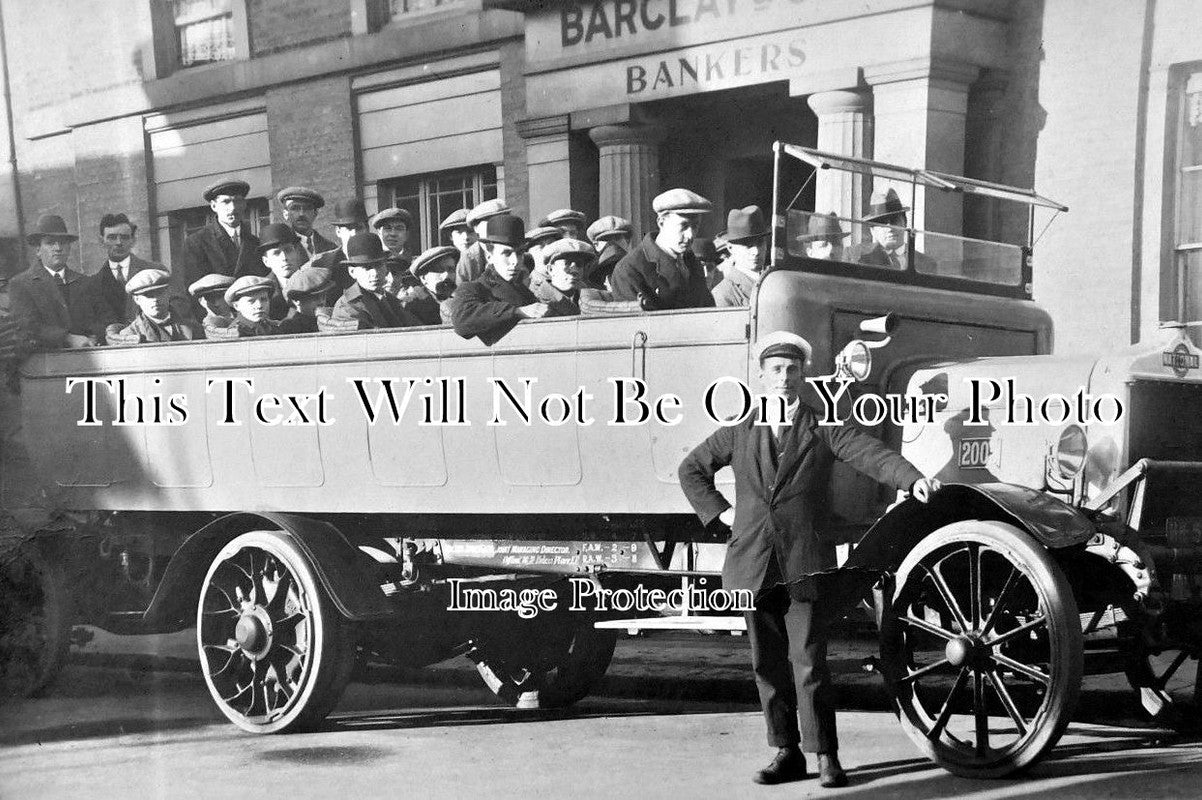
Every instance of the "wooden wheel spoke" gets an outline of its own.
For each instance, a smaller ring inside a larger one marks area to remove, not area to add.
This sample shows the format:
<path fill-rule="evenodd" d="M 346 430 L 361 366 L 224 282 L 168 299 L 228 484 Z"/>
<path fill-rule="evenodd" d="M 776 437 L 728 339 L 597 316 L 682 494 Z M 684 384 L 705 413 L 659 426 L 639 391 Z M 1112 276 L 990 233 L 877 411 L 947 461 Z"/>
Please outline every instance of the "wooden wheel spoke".
<path fill-rule="evenodd" d="M 998 646 L 1024 633 L 1042 625 L 1046 625 L 1047 619 L 1045 615 L 1042 614 L 1017 627 L 995 637 L 986 642 L 989 646 L 994 647 Z"/>
<path fill-rule="evenodd" d="M 1008 690 L 1004 685 L 996 669 L 987 673 L 989 681 L 1002 704 L 1018 729 L 1020 736 L 1025 736 L 1027 732 L 1026 724 L 1013 699 Z"/>
<path fill-rule="evenodd" d="M 977 630 L 981 622 L 982 615 L 981 578 L 980 561 L 982 550 L 978 544 L 970 544 L 968 548 L 969 564 L 969 613 L 968 620 L 972 630 Z"/>
<path fill-rule="evenodd" d="M 928 739 L 938 739 L 949 722 L 952 712 L 952 702 L 955 696 L 963 687 L 966 682 L 968 674 L 968 668 L 962 668 L 952 688 L 946 698 L 935 720 L 930 729 L 926 734 Z"/>
<path fill-rule="evenodd" d="M 946 640 L 950 640 L 956 637 L 956 634 L 934 624 L 908 613 L 905 617 L 899 618 L 904 622 L 931 634 Z"/>
<path fill-rule="evenodd" d="M 973 707 L 975 735 L 975 748 L 978 755 L 985 755 L 989 750 L 989 723 L 983 672 L 974 671 L 973 678 Z"/>
<path fill-rule="evenodd" d="M 1009 594 L 1015 585 L 1020 574 L 1018 570 L 1011 565 L 1009 575 L 997 597 L 994 605 L 981 627 L 981 636 L 987 636 L 996 623 L 1009 598 Z"/>
<path fill-rule="evenodd" d="M 1050 675 L 1032 666 L 1024 664 L 1014 659 L 999 653 L 995 653 L 991 656 L 997 664 L 1007 667 L 1016 672 L 1024 675 L 1045 686 L 1049 686 L 1051 681 Z"/>
<path fill-rule="evenodd" d="M 942 667 L 951 665 L 947 658 L 943 658 L 939 660 L 916 670 L 899 679 L 898 683 L 906 683 L 911 682 L 923 676 L 933 672 Z"/>
<path fill-rule="evenodd" d="M 949 587 L 937 567 L 931 568 L 924 565 L 924 569 L 939 593 L 949 612 L 960 627 L 961 631 L 965 633 L 970 630 L 963 612 Z"/>

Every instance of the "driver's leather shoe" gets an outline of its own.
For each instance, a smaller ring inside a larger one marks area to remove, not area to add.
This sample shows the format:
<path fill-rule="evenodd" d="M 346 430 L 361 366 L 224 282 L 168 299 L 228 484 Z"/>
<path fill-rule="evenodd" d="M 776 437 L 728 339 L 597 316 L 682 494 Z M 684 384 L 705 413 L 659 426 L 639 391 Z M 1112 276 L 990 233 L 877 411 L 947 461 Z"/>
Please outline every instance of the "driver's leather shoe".
<path fill-rule="evenodd" d="M 837 755 L 833 754 L 821 754 L 817 756 L 819 780 L 821 786 L 827 788 L 836 788 L 848 786 L 848 779 L 846 774 L 839 762 Z"/>
<path fill-rule="evenodd" d="M 759 784 L 776 784 L 801 780 L 807 777 L 806 766 L 804 756 L 796 746 L 779 748 L 776 755 L 770 764 L 756 773 L 753 777 L 753 781 Z"/>

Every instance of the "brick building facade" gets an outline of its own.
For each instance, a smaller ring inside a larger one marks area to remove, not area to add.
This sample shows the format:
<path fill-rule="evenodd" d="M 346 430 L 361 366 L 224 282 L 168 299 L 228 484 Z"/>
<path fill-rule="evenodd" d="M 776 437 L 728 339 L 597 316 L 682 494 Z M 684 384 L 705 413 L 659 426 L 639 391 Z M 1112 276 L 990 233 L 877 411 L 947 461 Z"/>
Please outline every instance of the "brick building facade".
<path fill-rule="evenodd" d="M 593 215 L 617 212 L 647 230 L 650 196 L 666 185 L 686 185 L 711 197 L 720 209 L 769 201 L 773 139 L 1036 188 L 1072 209 L 1049 228 L 1036 249 L 1034 298 L 1053 314 L 1061 352 L 1119 346 L 1149 334 L 1163 318 L 1202 317 L 1201 231 L 1193 139 L 1202 111 L 1202 48 L 1188 37 L 1188 0 L 1016 0 L 872 0 L 854 7 L 835 0 L 241 0 L 108 0 L 83 7 L 68 0 L 0 0 L 6 102 L 0 231 L 9 273 L 24 265 L 19 233 L 41 213 L 61 213 L 82 236 L 76 256 L 85 272 L 94 272 L 102 257 L 94 226 L 106 211 L 127 211 L 141 226 L 137 250 L 169 264 L 184 234 L 204 218 L 200 187 L 219 175 L 238 174 L 252 183 L 252 207 L 259 223 L 274 215 L 274 190 L 297 182 L 314 187 L 332 201 L 359 194 L 371 210 L 395 201 L 418 214 L 420 245 L 434 244 L 436 220 L 456 207 L 500 194 L 527 219 L 568 204 Z M 1019 242 L 1027 238 L 1027 217 L 933 195 L 919 198 L 915 222 L 932 230 Z M 867 185 L 821 173 L 800 198 L 804 207 L 853 215 L 865 207 Z"/>

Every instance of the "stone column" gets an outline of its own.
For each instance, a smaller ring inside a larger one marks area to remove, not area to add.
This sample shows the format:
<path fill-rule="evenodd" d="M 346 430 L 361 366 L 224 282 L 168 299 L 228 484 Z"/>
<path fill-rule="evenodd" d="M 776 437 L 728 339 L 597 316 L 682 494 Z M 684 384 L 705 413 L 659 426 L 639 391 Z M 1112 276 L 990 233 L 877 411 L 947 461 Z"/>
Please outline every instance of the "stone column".
<path fill-rule="evenodd" d="M 965 142 L 968 88 L 979 74 L 979 67 L 961 63 L 926 59 L 864 67 L 864 79 L 872 86 L 874 127 L 873 134 L 874 159 L 907 167 L 924 168 L 963 175 L 965 166 Z M 918 228 L 959 235 L 962 231 L 963 203 L 960 194 L 933 189 L 925 191 L 920 186 L 911 224 Z M 909 202 L 909 185 L 896 187 L 905 202 Z"/>
<path fill-rule="evenodd" d="M 806 100 L 818 119 L 817 150 L 862 158 L 873 158 L 873 119 L 871 111 L 871 96 L 865 92 L 840 90 L 811 94 Z M 859 217 L 864 213 L 869 198 L 870 184 L 866 176 L 835 170 L 819 170 L 815 178 L 816 197 L 815 211 L 819 213 L 835 212 L 840 217 Z"/>
<path fill-rule="evenodd" d="M 589 129 L 590 137 L 599 148 L 599 214 L 620 216 L 630 220 L 634 233 L 632 241 L 637 242 L 652 225 L 653 216 L 651 201 L 659 191 L 658 146 L 663 134 L 655 127 L 639 125 L 605 125 Z"/>
<path fill-rule="evenodd" d="M 1008 80 L 1004 71 L 989 70 L 972 86 L 967 102 L 965 174 L 979 179 L 1003 183 L 1009 182 L 1005 170 L 1005 155 L 1003 151 L 1009 132 L 1003 111 Z M 1001 241 L 1025 242 L 1025 231 L 1028 223 L 1026 208 L 1016 204 L 977 197 L 966 197 L 964 212 L 964 232 L 966 236 Z"/>

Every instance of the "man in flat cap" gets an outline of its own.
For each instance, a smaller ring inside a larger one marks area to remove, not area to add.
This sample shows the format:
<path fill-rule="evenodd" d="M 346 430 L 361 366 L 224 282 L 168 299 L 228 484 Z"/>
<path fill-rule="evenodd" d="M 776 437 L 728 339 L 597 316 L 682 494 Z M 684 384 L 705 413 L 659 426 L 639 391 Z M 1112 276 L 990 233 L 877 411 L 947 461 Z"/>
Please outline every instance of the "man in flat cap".
<path fill-rule="evenodd" d="M 418 326 L 423 323 L 403 307 L 395 295 L 385 291 L 388 253 L 377 235 L 364 233 L 352 237 L 346 246 L 347 256 L 343 263 L 355 283 L 345 290 L 334 306 L 330 319 L 331 327 L 336 330 L 386 328 Z"/>
<path fill-rule="evenodd" d="M 227 328 L 233 325 L 234 312 L 226 301 L 224 295 L 235 280 L 228 275 L 210 274 L 189 285 L 188 292 L 193 299 L 205 312 L 201 322 L 207 338 L 214 338 L 210 330 Z"/>
<path fill-rule="evenodd" d="M 276 291 L 276 281 L 269 277 L 248 275 L 235 279 L 225 294 L 225 299 L 234 313 L 234 323 L 228 330 L 236 333 L 237 337 L 248 337 L 278 334 L 279 323 L 269 318 L 272 294 Z"/>
<path fill-rule="evenodd" d="M 183 285 L 188 286 L 208 274 L 224 274 L 235 278 L 247 275 L 266 275 L 267 271 L 257 253 L 258 241 L 246 220 L 246 199 L 251 187 L 244 181 L 233 179 L 223 179 L 207 186 L 203 193 L 204 200 L 209 204 L 212 215 L 204 227 L 187 237 L 182 248 Z"/>
<path fill-rule="evenodd" d="M 263 264 L 269 271 L 269 275 L 276 283 L 272 296 L 269 316 L 276 321 L 282 320 L 291 311 L 291 306 L 285 297 L 284 292 L 288 280 L 300 267 L 304 259 L 299 240 L 292 228 L 287 225 L 279 223 L 272 223 L 263 228 L 259 236 L 258 254 Z"/>
<path fill-rule="evenodd" d="M 629 252 L 632 227 L 629 221 L 620 217 L 609 215 L 600 218 L 588 227 L 586 235 L 598 252 L 598 257 L 585 276 L 586 286 L 598 289 L 606 289 L 615 266 Z"/>
<path fill-rule="evenodd" d="M 370 227 L 379 237 L 384 247 L 393 259 L 403 261 L 406 271 L 411 260 L 411 255 L 408 250 L 408 244 L 413 221 L 412 216 L 407 210 L 391 207 L 380 211 L 370 219 Z"/>
<path fill-rule="evenodd" d="M 759 282 L 766 259 L 770 230 L 760 209 L 754 205 L 739 209 L 733 209 L 729 212 L 727 229 L 721 236 L 730 249 L 730 257 L 725 263 L 724 278 L 712 291 L 717 307 L 748 306 Z"/>
<path fill-rule="evenodd" d="M 108 313 L 92 281 L 67 266 L 72 245 L 78 237 L 68 232 L 64 219 L 56 215 L 45 215 L 38 219 L 34 229 L 26 235 L 26 241 L 33 248 L 37 262 L 9 280 L 9 292 L 13 314 L 40 348 L 48 349 L 89 347 L 101 343 L 108 317 Z"/>
<path fill-rule="evenodd" d="M 99 225 L 100 242 L 107 252 L 105 262 L 92 277 L 95 289 L 106 306 L 108 324 L 119 322 L 123 326 L 131 322 L 138 314 L 138 306 L 126 291 L 126 283 L 137 273 L 146 269 L 167 270 L 163 265 L 140 258 L 132 251 L 136 241 L 137 226 L 123 213 L 106 213 L 101 218 Z"/>
<path fill-rule="evenodd" d="M 844 232 L 836 215 L 832 212 L 828 214 L 814 213 L 808 218 L 806 232 L 795 237 L 795 241 L 804 246 L 805 255 L 811 259 L 843 261 L 843 244 L 846 237 L 850 236 L 850 232 Z"/>
<path fill-rule="evenodd" d="M 677 309 L 714 306 L 714 300 L 707 286 L 704 272 L 690 248 L 700 217 L 712 210 L 711 202 L 691 191 L 677 188 L 667 191 L 655 197 L 652 206 L 657 215 L 658 232 L 653 235 L 648 232 L 642 243 L 619 261 L 614 270 L 611 280 L 615 300 L 638 300 L 651 309 Z"/>
<path fill-rule="evenodd" d="M 909 208 L 903 205 L 894 189 L 874 192 L 870 200 L 869 213 L 863 218 L 868 223 L 871 240 L 854 245 L 848 249 L 846 261 L 884 267 L 895 270 L 904 270 L 908 268 L 907 250 L 912 250 L 907 224 Z M 915 249 L 913 255 L 915 270 L 921 273 L 932 273 L 937 262 Z"/>
<path fill-rule="evenodd" d="M 413 276 L 421 283 L 402 298 L 402 305 L 425 325 L 451 324 L 450 301 L 455 289 L 455 269 L 460 253 L 455 247 L 441 246 L 428 249 L 417 256 L 410 265 Z"/>
<path fill-rule="evenodd" d="M 763 336 L 756 344 L 760 386 L 769 401 L 769 424 L 756 424 L 755 413 L 739 424 L 720 428 L 685 457 L 678 470 L 682 490 L 704 525 L 719 523 L 733 531 L 726 553 L 722 583 L 725 590 L 749 590 L 755 595 L 754 610 L 745 612 L 753 669 L 768 730 L 768 744 L 778 750 L 773 762 L 754 775 L 755 782 L 769 784 L 798 780 L 808 776 L 803 751 L 818 753 L 819 780 L 824 787 L 846 786 L 846 777 L 839 762 L 833 691 L 825 659 L 829 623 L 818 603 L 812 574 L 835 567 L 835 547 L 814 531 L 815 499 L 824 497 L 835 458 L 882 483 L 911 493 L 923 503 L 941 486 L 937 480 L 925 478 L 912 464 L 871 436 L 851 426 L 822 426 L 816 413 L 801 400 L 805 367 L 813 352 L 808 342 L 792 332 L 780 331 Z M 735 479 L 735 503 L 733 507 L 714 486 L 715 472 L 731 465 Z"/>
<path fill-rule="evenodd" d="M 177 312 L 173 310 L 170 295 L 171 281 L 169 273 L 164 270 L 149 268 L 138 272 L 126 283 L 126 292 L 132 297 L 140 312 L 126 327 L 118 323 L 110 325 L 106 339 L 110 345 L 122 345 L 192 340 L 205 338 L 200 328 Z"/>
<path fill-rule="evenodd" d="M 329 269 L 340 290 L 348 288 L 353 282 L 346 270 L 341 265 L 347 256 L 345 249 L 347 243 L 352 236 L 367 231 L 368 216 L 361 200 L 355 198 L 336 202 L 332 223 L 338 243 L 334 248 L 322 253 L 310 261 L 309 265 Z"/>
<path fill-rule="evenodd" d="M 521 267 L 525 235 L 524 225 L 518 217 L 506 214 L 489 217 L 482 226 L 481 242 L 487 249 L 488 265 L 479 279 L 458 284 L 451 301 L 452 321 L 456 332 L 464 338 L 478 337 L 488 347 L 496 343 L 523 319 L 537 319 L 549 315 L 550 307 L 536 299 L 524 282 Z"/>
<path fill-rule="evenodd" d="M 329 308 L 329 298 L 336 288 L 332 272 L 324 267 L 305 266 L 294 273 L 287 279 L 284 292 L 292 308 L 287 316 L 280 321 L 278 332 L 283 334 L 309 333 L 318 331 L 318 317 L 321 309 L 325 308 L 327 317 L 332 312 Z"/>
<path fill-rule="evenodd" d="M 445 237 L 444 241 L 457 249 L 461 254 L 469 249 L 477 240 L 476 233 L 468 222 L 469 209 L 458 209 L 447 216 L 439 225 L 440 234 Z"/>
<path fill-rule="evenodd" d="M 285 222 L 295 233 L 299 245 L 303 250 L 307 261 L 322 253 L 335 249 L 336 245 L 317 232 L 314 226 L 317 215 L 325 203 L 323 196 L 314 190 L 305 187 L 293 186 L 278 191 L 276 198 L 280 205 Z"/>
<path fill-rule="evenodd" d="M 479 278 L 485 270 L 489 262 L 486 246 L 482 239 L 488 220 L 498 216 L 511 214 L 511 210 L 503 200 L 494 199 L 482 202 L 468 212 L 465 222 L 476 232 L 477 241 L 463 252 L 456 270 L 457 285 L 461 285 Z"/>
<path fill-rule="evenodd" d="M 537 294 L 537 287 L 549 281 L 549 272 L 544 255 L 547 248 L 555 242 L 563 238 L 562 229 L 552 226 L 541 226 L 530 230 L 526 234 L 525 250 L 523 268 L 527 274 L 526 281 L 531 291 Z"/>
<path fill-rule="evenodd" d="M 586 228 L 586 217 L 584 213 L 571 209 L 564 208 L 555 210 L 546 215 L 539 223 L 539 227 L 556 227 L 560 229 L 563 237 L 580 240 L 584 239 Z"/>
<path fill-rule="evenodd" d="M 536 298 L 548 304 L 550 310 L 547 316 L 571 316 L 580 314 L 581 290 L 583 286 L 583 276 L 586 269 L 596 258 L 596 251 L 588 242 L 570 238 L 560 238 L 547 246 L 544 253 L 547 273 L 547 279 L 536 286 L 532 282 L 531 289 Z"/>

